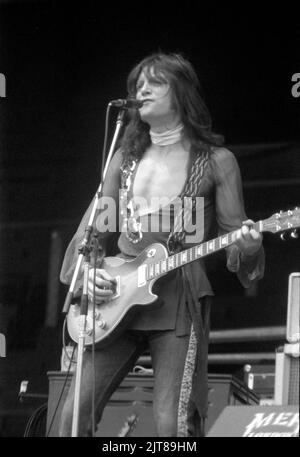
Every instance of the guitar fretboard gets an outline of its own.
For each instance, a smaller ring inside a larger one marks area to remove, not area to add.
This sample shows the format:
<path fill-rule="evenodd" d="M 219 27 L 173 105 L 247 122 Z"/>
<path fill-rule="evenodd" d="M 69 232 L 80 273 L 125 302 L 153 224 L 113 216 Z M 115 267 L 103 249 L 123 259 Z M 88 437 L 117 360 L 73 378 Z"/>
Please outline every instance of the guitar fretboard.
<path fill-rule="evenodd" d="M 234 243 L 234 235 L 237 231 L 233 231 L 201 244 L 192 247 L 172 255 L 160 261 L 147 264 L 146 273 L 146 279 L 149 280 L 156 278 L 165 274 L 188 263 L 189 263 L 221 250 L 229 246 Z M 253 224 L 253 228 L 258 231 L 262 231 L 260 221 Z"/>

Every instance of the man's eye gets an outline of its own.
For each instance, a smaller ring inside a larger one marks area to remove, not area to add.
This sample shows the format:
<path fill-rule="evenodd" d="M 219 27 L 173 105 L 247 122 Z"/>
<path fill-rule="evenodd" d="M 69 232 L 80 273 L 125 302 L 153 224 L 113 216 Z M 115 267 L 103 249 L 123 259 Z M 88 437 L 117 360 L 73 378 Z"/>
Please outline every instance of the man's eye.
<path fill-rule="evenodd" d="M 163 84 L 163 82 L 157 79 L 153 79 L 149 80 L 149 82 L 151 85 L 158 86 Z"/>

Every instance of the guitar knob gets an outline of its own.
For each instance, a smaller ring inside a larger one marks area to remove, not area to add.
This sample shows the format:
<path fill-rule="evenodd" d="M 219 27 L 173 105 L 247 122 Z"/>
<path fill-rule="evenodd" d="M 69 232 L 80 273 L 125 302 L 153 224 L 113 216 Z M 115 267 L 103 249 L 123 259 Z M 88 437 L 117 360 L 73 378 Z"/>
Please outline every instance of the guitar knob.
<path fill-rule="evenodd" d="M 280 237 L 282 241 L 286 241 L 285 236 L 285 235 L 283 232 L 280 236 Z"/>
<path fill-rule="evenodd" d="M 99 310 L 95 310 L 94 316 L 95 318 L 95 320 L 97 320 L 101 319 L 101 314 Z"/>
<path fill-rule="evenodd" d="M 88 336 L 92 336 L 93 332 L 93 328 L 88 325 L 86 327 L 86 332 Z"/>
<path fill-rule="evenodd" d="M 99 319 L 101 320 L 97 321 L 97 326 L 103 329 L 106 327 L 106 323 L 103 319 Z"/>
<path fill-rule="evenodd" d="M 295 229 L 292 233 L 291 231 L 291 237 L 295 239 L 298 238 L 299 235 L 298 234 L 296 230 Z"/>

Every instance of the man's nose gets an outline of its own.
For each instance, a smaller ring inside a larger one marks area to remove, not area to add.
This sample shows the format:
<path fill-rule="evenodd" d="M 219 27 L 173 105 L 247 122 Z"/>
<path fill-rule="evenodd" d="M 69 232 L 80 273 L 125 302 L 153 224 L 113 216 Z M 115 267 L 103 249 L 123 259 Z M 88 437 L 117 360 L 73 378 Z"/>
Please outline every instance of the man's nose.
<path fill-rule="evenodd" d="M 141 93 L 143 96 L 149 94 L 151 91 L 149 84 L 147 81 L 145 81 L 141 89 Z"/>

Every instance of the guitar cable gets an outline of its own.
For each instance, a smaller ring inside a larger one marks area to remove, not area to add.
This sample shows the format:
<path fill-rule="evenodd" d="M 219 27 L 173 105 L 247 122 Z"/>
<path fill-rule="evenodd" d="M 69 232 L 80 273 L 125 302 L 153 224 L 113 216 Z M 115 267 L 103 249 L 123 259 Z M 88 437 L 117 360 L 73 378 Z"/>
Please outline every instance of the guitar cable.
<path fill-rule="evenodd" d="M 73 361 L 73 357 L 75 352 L 76 347 L 74 344 L 71 358 L 69 355 L 66 350 L 65 339 L 66 318 L 65 316 L 62 333 L 63 339 L 63 349 L 69 360 L 69 364 L 68 369 L 66 373 L 63 385 L 54 411 L 50 422 L 49 428 L 47 432 L 46 437 L 48 437 L 54 422 L 55 417 L 57 413 L 64 391 L 66 387 L 67 382 L 70 372 Z"/>
<path fill-rule="evenodd" d="M 93 316 L 92 323 L 92 360 L 93 374 L 92 397 L 92 435 L 94 438 L 96 429 L 95 418 L 95 386 L 96 382 L 95 369 L 95 322 L 96 300 L 95 293 L 96 271 L 96 253 L 94 253 L 94 259 L 93 282 L 93 286 L 92 307 L 93 311 L 92 316 Z M 98 249 L 99 244 L 97 239 L 97 243 L 96 245 Z M 93 250 L 96 250 L 95 246 Z"/>

